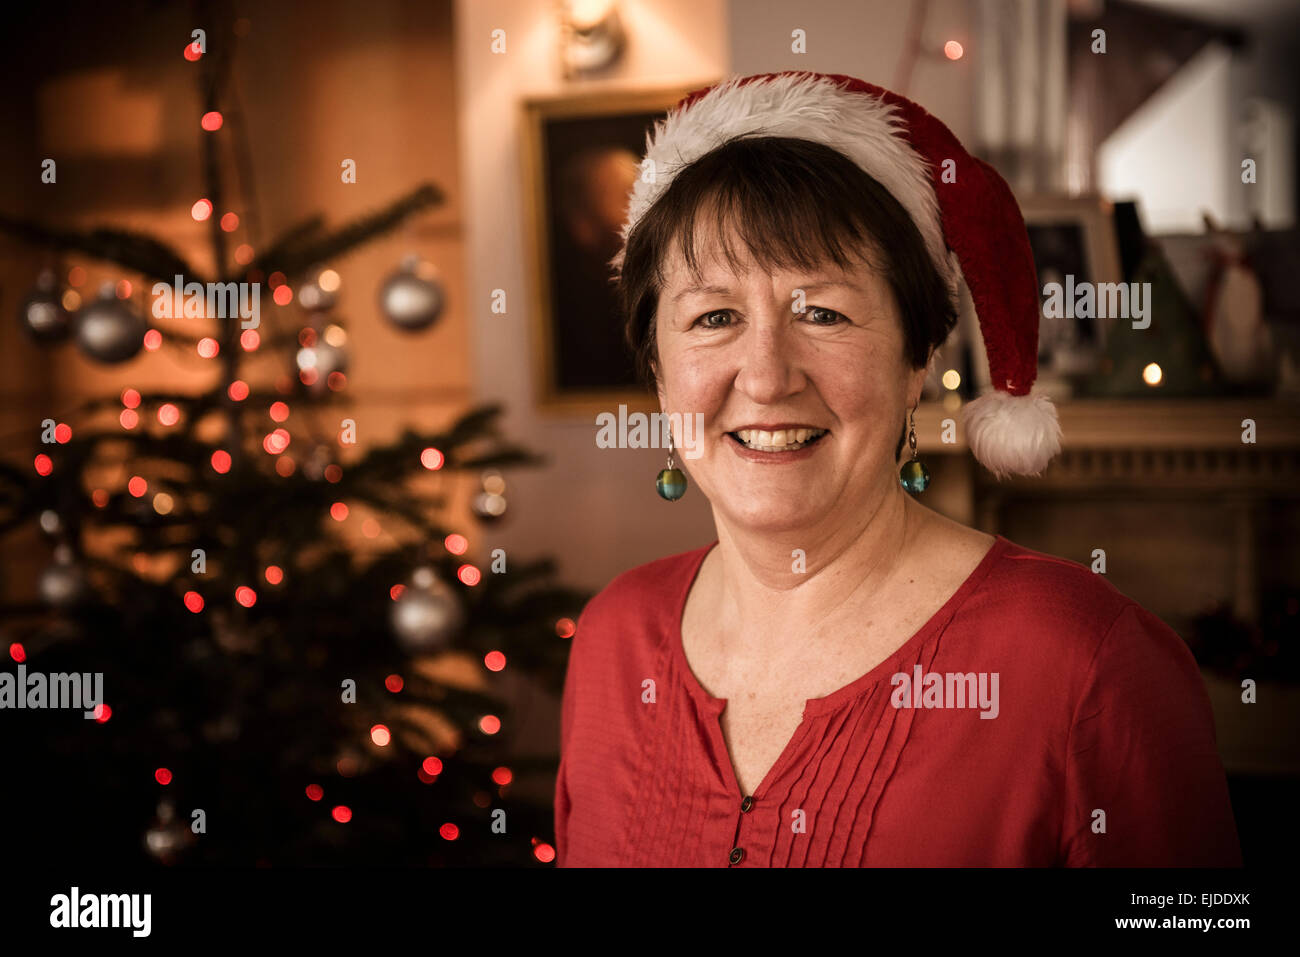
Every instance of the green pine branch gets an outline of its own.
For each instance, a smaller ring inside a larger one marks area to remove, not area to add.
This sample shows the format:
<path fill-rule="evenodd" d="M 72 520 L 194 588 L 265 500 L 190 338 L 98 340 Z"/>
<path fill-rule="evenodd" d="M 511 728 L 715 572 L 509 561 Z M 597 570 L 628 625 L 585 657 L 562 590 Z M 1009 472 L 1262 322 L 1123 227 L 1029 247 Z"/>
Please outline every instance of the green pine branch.
<path fill-rule="evenodd" d="M 252 265 L 267 274 L 278 271 L 290 279 L 321 263 L 337 258 L 372 239 L 391 231 L 411 215 L 423 209 L 441 204 L 445 198 L 442 190 L 427 182 L 383 209 L 359 218 L 322 237 L 317 237 L 315 225 L 310 220 L 292 229 L 264 254 L 255 258 Z"/>
<path fill-rule="evenodd" d="M 110 262 L 154 280 L 171 282 L 176 274 L 188 278 L 195 276 L 193 268 L 176 250 L 152 236 L 121 229 L 102 227 L 87 231 L 62 230 L 30 220 L 18 219 L 0 213 L 0 230 L 21 241 L 59 251 L 78 252 L 94 258 Z"/>

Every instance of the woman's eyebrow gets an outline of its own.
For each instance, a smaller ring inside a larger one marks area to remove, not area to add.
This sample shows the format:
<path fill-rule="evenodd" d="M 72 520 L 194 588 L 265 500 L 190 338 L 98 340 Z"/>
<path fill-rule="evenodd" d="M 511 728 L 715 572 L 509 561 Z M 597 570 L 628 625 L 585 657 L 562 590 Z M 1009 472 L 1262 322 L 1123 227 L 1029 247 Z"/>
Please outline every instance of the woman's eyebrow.
<path fill-rule="evenodd" d="M 726 295 L 730 293 L 729 287 L 712 284 L 693 284 L 684 288 L 671 298 L 674 304 L 689 295 L 695 294 L 716 295 Z"/>
<path fill-rule="evenodd" d="M 695 294 L 710 295 L 729 295 L 732 289 L 724 285 L 696 283 L 687 286 L 671 297 L 671 301 L 676 303 L 688 296 Z M 807 293 L 835 287 L 844 287 L 863 294 L 867 291 L 858 283 L 849 279 L 825 279 L 798 285 L 794 288 L 800 289 Z"/>
<path fill-rule="evenodd" d="M 867 292 L 864 288 L 856 282 L 848 279 L 828 279 L 799 285 L 794 288 L 802 289 L 805 292 L 815 291 L 827 288 L 838 287 L 844 287 L 862 293 Z"/>

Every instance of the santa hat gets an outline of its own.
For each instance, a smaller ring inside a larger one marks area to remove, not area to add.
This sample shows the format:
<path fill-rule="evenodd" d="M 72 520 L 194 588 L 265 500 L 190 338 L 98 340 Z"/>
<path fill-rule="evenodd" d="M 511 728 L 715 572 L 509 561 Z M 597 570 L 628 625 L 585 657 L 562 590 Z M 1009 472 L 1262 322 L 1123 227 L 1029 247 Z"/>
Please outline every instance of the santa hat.
<path fill-rule="evenodd" d="M 1046 396 L 1028 394 L 1037 374 L 1039 303 L 1036 273 L 1024 221 L 1010 188 L 992 167 L 967 153 L 949 129 L 920 106 L 892 92 L 848 76 L 802 72 L 785 72 L 734 78 L 687 95 L 647 136 L 646 159 L 653 161 L 654 176 L 637 178 L 622 231 L 624 246 L 631 231 L 672 182 L 677 172 L 727 141 L 748 134 L 802 138 L 834 148 L 879 182 L 911 216 L 955 306 L 964 281 L 973 301 L 988 359 L 993 390 L 963 405 L 962 415 L 967 441 L 976 459 L 999 478 L 1009 474 L 1038 475 L 1061 447 L 1056 409 Z M 611 263 L 620 270 L 625 252 L 622 248 Z"/>

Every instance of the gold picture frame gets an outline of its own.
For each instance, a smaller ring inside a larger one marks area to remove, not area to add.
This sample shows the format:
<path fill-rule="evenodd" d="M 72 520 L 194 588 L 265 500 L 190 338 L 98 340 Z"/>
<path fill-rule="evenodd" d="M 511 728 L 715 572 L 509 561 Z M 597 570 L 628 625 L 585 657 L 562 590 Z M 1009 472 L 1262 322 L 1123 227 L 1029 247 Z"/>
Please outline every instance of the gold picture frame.
<path fill-rule="evenodd" d="M 1051 194 L 1030 194 L 1018 200 L 1026 224 L 1035 261 L 1041 305 L 1045 281 L 1059 281 L 1066 274 L 1073 275 L 1075 283 L 1118 283 L 1123 281 L 1112 203 L 1097 195 L 1070 196 Z M 1061 348 L 1078 351 L 1078 362 L 1064 364 L 1064 371 L 1083 375 L 1105 347 L 1113 317 L 1100 320 L 1078 320 L 1069 344 Z"/>
<path fill-rule="evenodd" d="M 537 411 L 564 417 L 593 416 L 626 405 L 630 411 L 658 412 L 656 397 L 635 381 L 622 339 L 622 323 L 608 284 L 608 260 L 617 250 L 617 230 L 626 211 L 627 196 L 645 149 L 645 133 L 684 96 L 708 82 L 644 90 L 602 90 L 566 95 L 528 98 L 522 102 L 522 150 L 526 234 L 529 242 L 531 333 Z"/>

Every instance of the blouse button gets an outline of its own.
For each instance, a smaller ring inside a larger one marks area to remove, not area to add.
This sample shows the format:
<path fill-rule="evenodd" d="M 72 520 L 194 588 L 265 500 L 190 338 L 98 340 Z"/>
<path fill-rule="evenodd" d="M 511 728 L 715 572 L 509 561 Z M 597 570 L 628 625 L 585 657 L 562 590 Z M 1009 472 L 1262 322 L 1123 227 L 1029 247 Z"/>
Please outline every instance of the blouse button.
<path fill-rule="evenodd" d="M 742 813 L 747 813 L 752 807 L 754 802 L 752 796 L 745 796 L 741 802 L 740 809 Z"/>
<path fill-rule="evenodd" d="M 731 864 L 738 864 L 744 857 L 744 849 L 736 846 L 730 853 L 729 859 Z"/>

